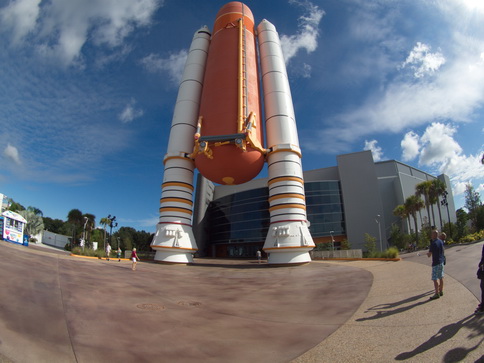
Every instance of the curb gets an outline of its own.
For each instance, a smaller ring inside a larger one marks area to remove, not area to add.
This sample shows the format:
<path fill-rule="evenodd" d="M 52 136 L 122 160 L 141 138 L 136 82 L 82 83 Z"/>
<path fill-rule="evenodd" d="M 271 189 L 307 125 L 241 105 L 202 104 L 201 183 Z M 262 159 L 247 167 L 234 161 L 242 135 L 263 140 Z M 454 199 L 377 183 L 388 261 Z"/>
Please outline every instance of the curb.
<path fill-rule="evenodd" d="M 334 261 L 382 261 L 397 262 L 402 260 L 402 258 L 320 258 L 316 259 L 313 259 L 313 261 L 329 261 L 333 260 Z"/>
<path fill-rule="evenodd" d="M 87 256 L 79 255 L 71 253 L 70 256 L 73 257 L 84 258 L 88 259 L 92 259 L 107 260 L 105 257 Z M 130 261 L 130 259 L 122 258 L 121 259 L 121 260 L 126 261 Z M 116 258 L 110 258 L 110 260 L 114 260 L 119 258 L 114 257 Z"/>

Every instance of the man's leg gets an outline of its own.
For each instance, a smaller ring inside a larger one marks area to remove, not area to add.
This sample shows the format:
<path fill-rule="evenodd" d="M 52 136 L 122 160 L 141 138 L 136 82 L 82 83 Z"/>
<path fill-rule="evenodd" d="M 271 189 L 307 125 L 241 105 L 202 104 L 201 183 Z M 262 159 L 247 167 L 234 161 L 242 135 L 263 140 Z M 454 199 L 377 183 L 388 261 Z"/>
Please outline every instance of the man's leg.
<path fill-rule="evenodd" d="M 439 295 L 439 285 L 438 280 L 433 280 L 434 284 L 435 292 L 436 295 Z"/>

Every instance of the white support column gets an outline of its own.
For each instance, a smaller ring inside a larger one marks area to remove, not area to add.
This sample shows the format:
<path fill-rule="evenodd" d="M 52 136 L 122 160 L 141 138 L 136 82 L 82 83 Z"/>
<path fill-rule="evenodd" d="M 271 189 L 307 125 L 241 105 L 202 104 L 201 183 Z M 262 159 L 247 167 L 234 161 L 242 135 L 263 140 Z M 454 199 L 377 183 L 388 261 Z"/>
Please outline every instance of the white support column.
<path fill-rule="evenodd" d="M 210 40 L 210 33 L 208 27 L 203 27 L 195 33 L 187 59 L 179 89 L 171 127 L 167 153 L 164 159 L 164 175 L 162 187 L 162 196 L 160 200 L 160 217 L 156 232 L 150 247 L 156 250 L 155 261 L 170 263 L 193 263 L 193 254 L 198 250 L 192 229 L 194 162 L 187 156 L 193 152 L 194 140 L 197 124 L 200 100 L 208 48 Z"/>
<path fill-rule="evenodd" d="M 267 158 L 268 163 L 269 181 L 270 225 L 263 249 L 269 255 L 268 264 L 299 264 L 311 262 L 309 251 L 315 247 L 313 240 L 309 232 L 307 219 L 303 176 L 302 172 L 301 157 L 292 100 L 283 56 L 278 34 L 274 25 L 264 19 L 257 28 L 259 44 L 265 107 L 265 117 L 267 137 L 267 146 L 270 151 Z"/>

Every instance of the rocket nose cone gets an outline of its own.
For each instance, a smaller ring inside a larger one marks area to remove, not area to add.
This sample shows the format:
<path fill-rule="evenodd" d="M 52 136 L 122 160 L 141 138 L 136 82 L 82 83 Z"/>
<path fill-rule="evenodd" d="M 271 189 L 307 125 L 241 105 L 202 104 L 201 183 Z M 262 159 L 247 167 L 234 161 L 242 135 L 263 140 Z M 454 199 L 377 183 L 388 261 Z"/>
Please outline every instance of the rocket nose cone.
<path fill-rule="evenodd" d="M 254 18 L 252 13 L 249 7 L 243 3 L 238 1 L 235 1 L 227 3 L 226 4 L 222 6 L 217 14 L 217 18 L 222 15 L 230 13 L 241 13 L 250 18 L 253 20 Z"/>

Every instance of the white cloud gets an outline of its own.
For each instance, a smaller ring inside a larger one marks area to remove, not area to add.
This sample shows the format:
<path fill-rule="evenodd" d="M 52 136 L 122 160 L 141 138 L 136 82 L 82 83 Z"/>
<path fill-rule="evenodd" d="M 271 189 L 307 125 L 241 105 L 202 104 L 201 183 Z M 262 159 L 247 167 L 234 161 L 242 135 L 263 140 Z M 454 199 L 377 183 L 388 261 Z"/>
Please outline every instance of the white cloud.
<path fill-rule="evenodd" d="M 17 0 L 9 3 L 5 8 L 0 10 L 0 15 L 1 23 L 3 23 L 5 28 L 12 30 L 13 43 L 16 44 L 25 38 L 27 34 L 34 30 L 40 9 L 39 7 L 41 0 Z"/>
<path fill-rule="evenodd" d="M 480 161 L 482 150 L 473 155 L 464 155 L 462 148 L 454 138 L 458 128 L 451 125 L 436 122 L 430 125 L 426 128 L 421 137 L 412 131 L 407 133 L 401 143 L 404 156 L 407 152 L 408 156 L 419 157 L 418 162 L 419 165 L 430 167 L 440 174 L 442 173 L 448 175 L 453 184 L 453 190 L 454 196 L 462 194 L 465 190 L 465 185 L 474 181 L 478 183 L 484 179 L 484 166 Z"/>
<path fill-rule="evenodd" d="M 291 2 L 305 7 L 307 14 L 299 18 L 299 30 L 297 34 L 289 36 L 283 34 L 280 39 L 283 52 L 286 64 L 297 54 L 300 49 L 305 49 L 307 53 L 313 52 L 318 47 L 317 39 L 319 35 L 319 24 L 325 13 L 322 9 L 308 1 L 304 2 L 292 1 Z"/>
<path fill-rule="evenodd" d="M 413 49 L 401 67 L 404 68 L 408 66 L 414 71 L 414 75 L 417 79 L 423 77 L 428 74 L 432 74 L 436 72 L 446 61 L 444 57 L 440 52 L 434 53 L 430 52 L 431 47 L 423 43 L 417 42 L 417 45 Z"/>
<path fill-rule="evenodd" d="M 422 147 L 420 155 L 419 164 L 426 165 L 443 164 L 453 159 L 462 153 L 462 149 L 458 143 L 453 139 L 453 135 L 457 132 L 457 128 L 441 123 L 432 123 L 425 131 L 421 138 Z"/>
<path fill-rule="evenodd" d="M 8 144 L 6 148 L 4 150 L 4 155 L 6 156 L 12 160 L 18 165 L 22 165 L 19 154 L 18 149 L 10 144 Z"/>
<path fill-rule="evenodd" d="M 135 28 L 150 25 L 152 17 L 158 8 L 163 4 L 163 0 L 106 0 L 102 1 L 90 0 L 52 0 L 39 8 L 39 1 L 33 0 L 18 0 L 12 2 L 5 8 L 0 10 L 2 20 L 10 19 L 6 25 L 13 30 L 13 41 L 17 42 L 28 35 L 32 38 L 41 55 L 58 59 L 67 65 L 78 62 L 84 45 L 90 40 L 96 46 L 106 45 L 112 48 L 120 46 L 125 39 Z"/>
<path fill-rule="evenodd" d="M 381 147 L 377 146 L 377 140 L 373 140 L 369 141 L 365 140 L 364 150 L 370 150 L 372 153 L 373 158 L 375 162 L 381 161 L 383 157 L 383 152 Z"/>
<path fill-rule="evenodd" d="M 163 73 L 167 72 L 169 74 L 171 81 L 178 85 L 181 79 L 186 61 L 187 57 L 187 50 L 181 50 L 177 53 L 173 53 L 168 56 L 168 58 L 163 58 L 155 54 L 151 54 L 141 60 L 141 64 L 150 72 L 155 73 Z"/>
<path fill-rule="evenodd" d="M 132 98 L 130 101 L 119 115 L 119 119 L 120 119 L 122 123 L 128 123 L 132 121 L 137 118 L 141 117 L 144 113 L 143 110 L 135 108 L 136 104 L 136 100 Z"/>
<path fill-rule="evenodd" d="M 480 194 L 484 192 L 484 183 L 481 184 L 476 187 L 478 188 L 475 188 L 476 192 L 480 193 Z"/>
<path fill-rule="evenodd" d="M 480 58 L 480 53 L 473 48 L 461 53 L 431 80 L 426 81 L 408 82 L 404 80 L 398 80 L 391 83 L 379 93 L 375 92 L 370 94 L 360 107 L 336 115 L 332 121 L 335 126 L 327 128 L 319 135 L 328 140 L 329 148 L 335 152 L 345 152 L 351 147 L 351 143 L 360 138 L 376 132 L 380 133 L 384 132 L 397 133 L 407 128 L 413 128 L 432 122 L 442 120 L 450 120 L 456 122 L 467 122 L 471 120 L 474 112 L 484 105 L 484 65 Z M 479 45 L 484 49 L 484 42 Z"/>
<path fill-rule="evenodd" d="M 410 161 L 414 159 L 418 156 L 420 148 L 419 137 L 417 134 L 412 131 L 406 133 L 401 143 L 402 151 L 402 161 Z"/>

